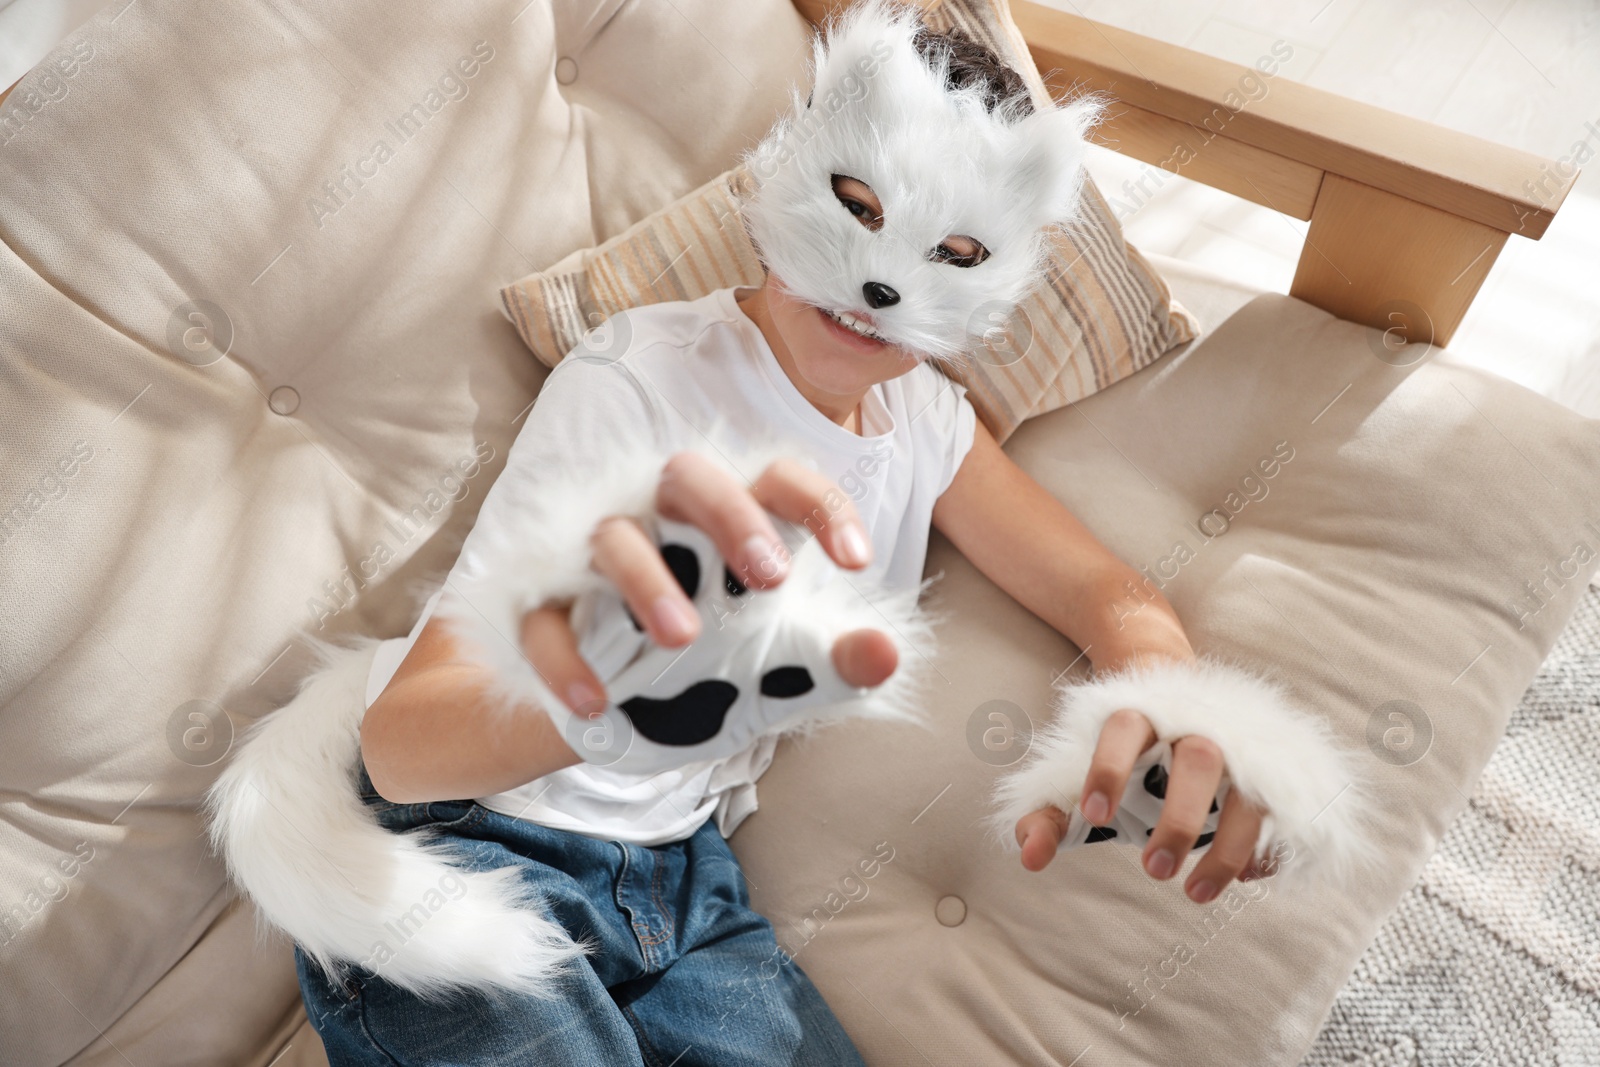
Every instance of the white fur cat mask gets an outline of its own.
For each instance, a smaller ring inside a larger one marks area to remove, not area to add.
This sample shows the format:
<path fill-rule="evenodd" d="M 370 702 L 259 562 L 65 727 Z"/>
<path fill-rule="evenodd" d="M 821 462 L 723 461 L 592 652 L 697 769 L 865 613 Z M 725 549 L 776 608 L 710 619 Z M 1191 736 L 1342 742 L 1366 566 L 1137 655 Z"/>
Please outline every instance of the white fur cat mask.
<path fill-rule="evenodd" d="M 1050 230 L 1075 221 L 1084 174 L 1085 134 L 1099 120 L 1105 102 L 1093 96 L 1023 114 L 1032 102 L 1025 92 L 997 101 L 982 87 L 947 88 L 948 48 L 936 45 L 925 60 L 914 43 L 921 24 L 914 9 L 884 0 L 866 0 L 845 12 L 813 46 L 813 89 L 808 98 L 794 92 L 793 108 L 745 158 L 756 187 L 742 208 L 747 228 L 765 264 L 794 297 L 833 313 L 849 312 L 883 339 L 928 358 L 955 360 L 972 351 L 1029 293 L 1043 276 Z M 882 226 L 871 230 L 834 195 L 834 176 L 858 179 L 872 189 L 882 205 Z M 988 254 L 973 266 L 943 260 L 937 250 L 950 236 L 970 237 Z"/>

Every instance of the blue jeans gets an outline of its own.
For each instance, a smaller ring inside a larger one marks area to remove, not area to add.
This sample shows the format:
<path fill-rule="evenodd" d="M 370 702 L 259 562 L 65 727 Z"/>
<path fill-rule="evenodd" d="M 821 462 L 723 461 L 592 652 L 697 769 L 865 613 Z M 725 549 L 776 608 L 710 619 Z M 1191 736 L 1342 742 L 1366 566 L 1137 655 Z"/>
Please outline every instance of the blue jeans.
<path fill-rule="evenodd" d="M 386 828 L 397 832 L 431 825 L 459 848 L 464 866 L 481 869 L 515 864 L 547 900 L 554 916 L 575 939 L 591 937 L 599 948 L 575 968 L 560 999 L 496 998 L 465 991 L 444 1004 L 426 1002 L 357 968 L 336 982 L 296 948 L 297 968 L 306 1009 L 334 1067 L 349 1065 L 507 1065 L 551 1067 L 801 1067 L 864 1067 L 858 1053 L 821 996 L 796 963 L 778 947 L 770 922 L 750 908 L 744 875 L 712 819 L 686 840 L 653 847 L 606 841 L 514 819 L 467 800 L 397 806 L 381 799 L 362 773 L 361 793 Z"/>

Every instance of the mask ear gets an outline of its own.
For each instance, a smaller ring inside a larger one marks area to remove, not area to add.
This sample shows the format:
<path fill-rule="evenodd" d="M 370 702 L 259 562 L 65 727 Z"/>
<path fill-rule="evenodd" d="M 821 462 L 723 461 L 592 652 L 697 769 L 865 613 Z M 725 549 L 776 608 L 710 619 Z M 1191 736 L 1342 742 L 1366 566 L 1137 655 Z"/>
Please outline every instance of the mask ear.
<path fill-rule="evenodd" d="M 1036 111 L 1011 128 L 1019 146 L 1014 179 L 1014 193 L 1020 206 L 1025 204 L 1037 226 L 1071 221 L 1078 215 L 1078 199 L 1085 172 L 1087 134 L 1101 121 L 1108 102 L 1099 96 L 1082 96 L 1060 107 Z"/>

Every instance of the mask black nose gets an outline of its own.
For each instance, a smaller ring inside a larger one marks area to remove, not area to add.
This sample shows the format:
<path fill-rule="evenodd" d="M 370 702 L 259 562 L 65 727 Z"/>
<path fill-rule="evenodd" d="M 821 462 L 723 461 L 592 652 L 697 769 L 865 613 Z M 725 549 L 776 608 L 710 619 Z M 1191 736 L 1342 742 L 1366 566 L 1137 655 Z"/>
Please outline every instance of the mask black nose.
<path fill-rule="evenodd" d="M 882 283 L 873 281 L 863 284 L 863 293 L 866 301 L 870 308 L 875 309 L 891 306 L 899 302 L 900 296 L 894 289 Z"/>

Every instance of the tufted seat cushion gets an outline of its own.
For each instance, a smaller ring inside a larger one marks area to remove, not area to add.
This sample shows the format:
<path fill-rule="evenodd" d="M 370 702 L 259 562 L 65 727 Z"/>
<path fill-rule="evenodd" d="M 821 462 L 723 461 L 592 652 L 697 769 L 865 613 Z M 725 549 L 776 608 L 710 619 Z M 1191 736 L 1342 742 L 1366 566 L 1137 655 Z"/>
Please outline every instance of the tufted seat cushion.
<path fill-rule="evenodd" d="M 0 1025 L 7 1063 L 313 1065 L 323 1058 L 300 1013 L 287 946 L 259 938 L 205 846 L 195 808 L 237 733 L 291 696 L 309 661 L 295 633 L 401 635 L 452 560 L 544 374 L 497 311 L 497 286 L 609 237 L 720 172 L 765 128 L 803 66 L 807 31 L 786 0 L 456 0 L 212 6 L 143 0 L 105 12 L 64 45 L 76 68 L 0 135 L 0 748 Z M 1176 294 L 1214 333 L 1100 394 L 1022 427 L 1007 448 L 1125 557 L 1162 575 L 1198 646 L 1270 665 L 1368 751 L 1388 804 L 1386 869 L 1345 896 L 1290 902 L 1271 892 L 1218 916 L 1139 876 L 1123 852 L 1085 849 L 1032 876 L 976 832 L 997 754 L 968 736 L 997 707 L 1022 724 L 1077 653 L 934 539 L 941 601 L 960 610 L 944 631 L 934 733 L 846 725 L 784 750 L 761 784 L 762 809 L 734 837 L 756 898 L 874 1064 L 1069 1062 L 1171 1062 L 1285 1064 L 1306 1044 L 1353 959 L 1428 855 L 1573 604 L 1578 578 L 1527 602 L 1522 583 L 1564 573 L 1597 496 L 1597 428 L 1505 383 L 1435 362 L 1404 368 L 1382 362 L 1363 331 L 1281 296 L 1258 299 L 1217 279 L 1168 275 Z M 1192 561 L 1173 564 L 1173 545 L 1282 439 L 1296 454 Z"/>
<path fill-rule="evenodd" d="M 0 1025 L 7 1062 L 248 1063 L 297 1003 L 285 945 L 259 944 L 204 842 L 195 809 L 235 734 L 289 697 L 308 664 L 295 632 L 405 634 L 415 614 L 414 581 L 446 571 L 544 375 L 498 312 L 498 286 L 607 238 L 725 169 L 769 125 L 804 66 L 808 29 L 787 0 L 636 2 L 613 0 L 289 3 L 227 8 L 147 0 L 108 8 L 56 52 L 77 57 L 74 74 L 33 97 L 34 74 L 0 108 L 46 101 L 0 133 L 0 455 L 0 783 Z"/>
<path fill-rule="evenodd" d="M 1137 850 L 1109 843 L 1071 851 L 1036 875 L 980 832 L 989 790 L 1001 769 L 1023 758 L 1057 676 L 1086 669 L 1079 650 L 992 585 L 938 535 L 930 547 L 928 572 L 944 572 L 934 604 L 955 611 L 939 633 L 932 731 L 847 724 L 783 746 L 761 785 L 761 808 L 732 837 L 761 908 L 875 1067 L 932 1063 L 1280 1065 L 1298 1063 L 1357 958 L 1416 877 L 1465 801 L 1515 706 L 1600 562 L 1600 424 L 1436 352 L 1391 354 L 1378 331 L 1347 323 L 1286 295 L 1258 294 L 1194 345 L 1079 403 L 1025 423 L 1006 449 L 1173 603 L 1195 648 L 1273 672 L 1359 752 L 1381 811 L 1378 868 L 1353 884 L 1289 897 L 1270 880 L 1233 886 L 1204 908 L 1141 872 Z M 1198 292 L 1157 256 L 1178 296 L 1204 321 L 1244 295 L 1220 279 Z"/>

